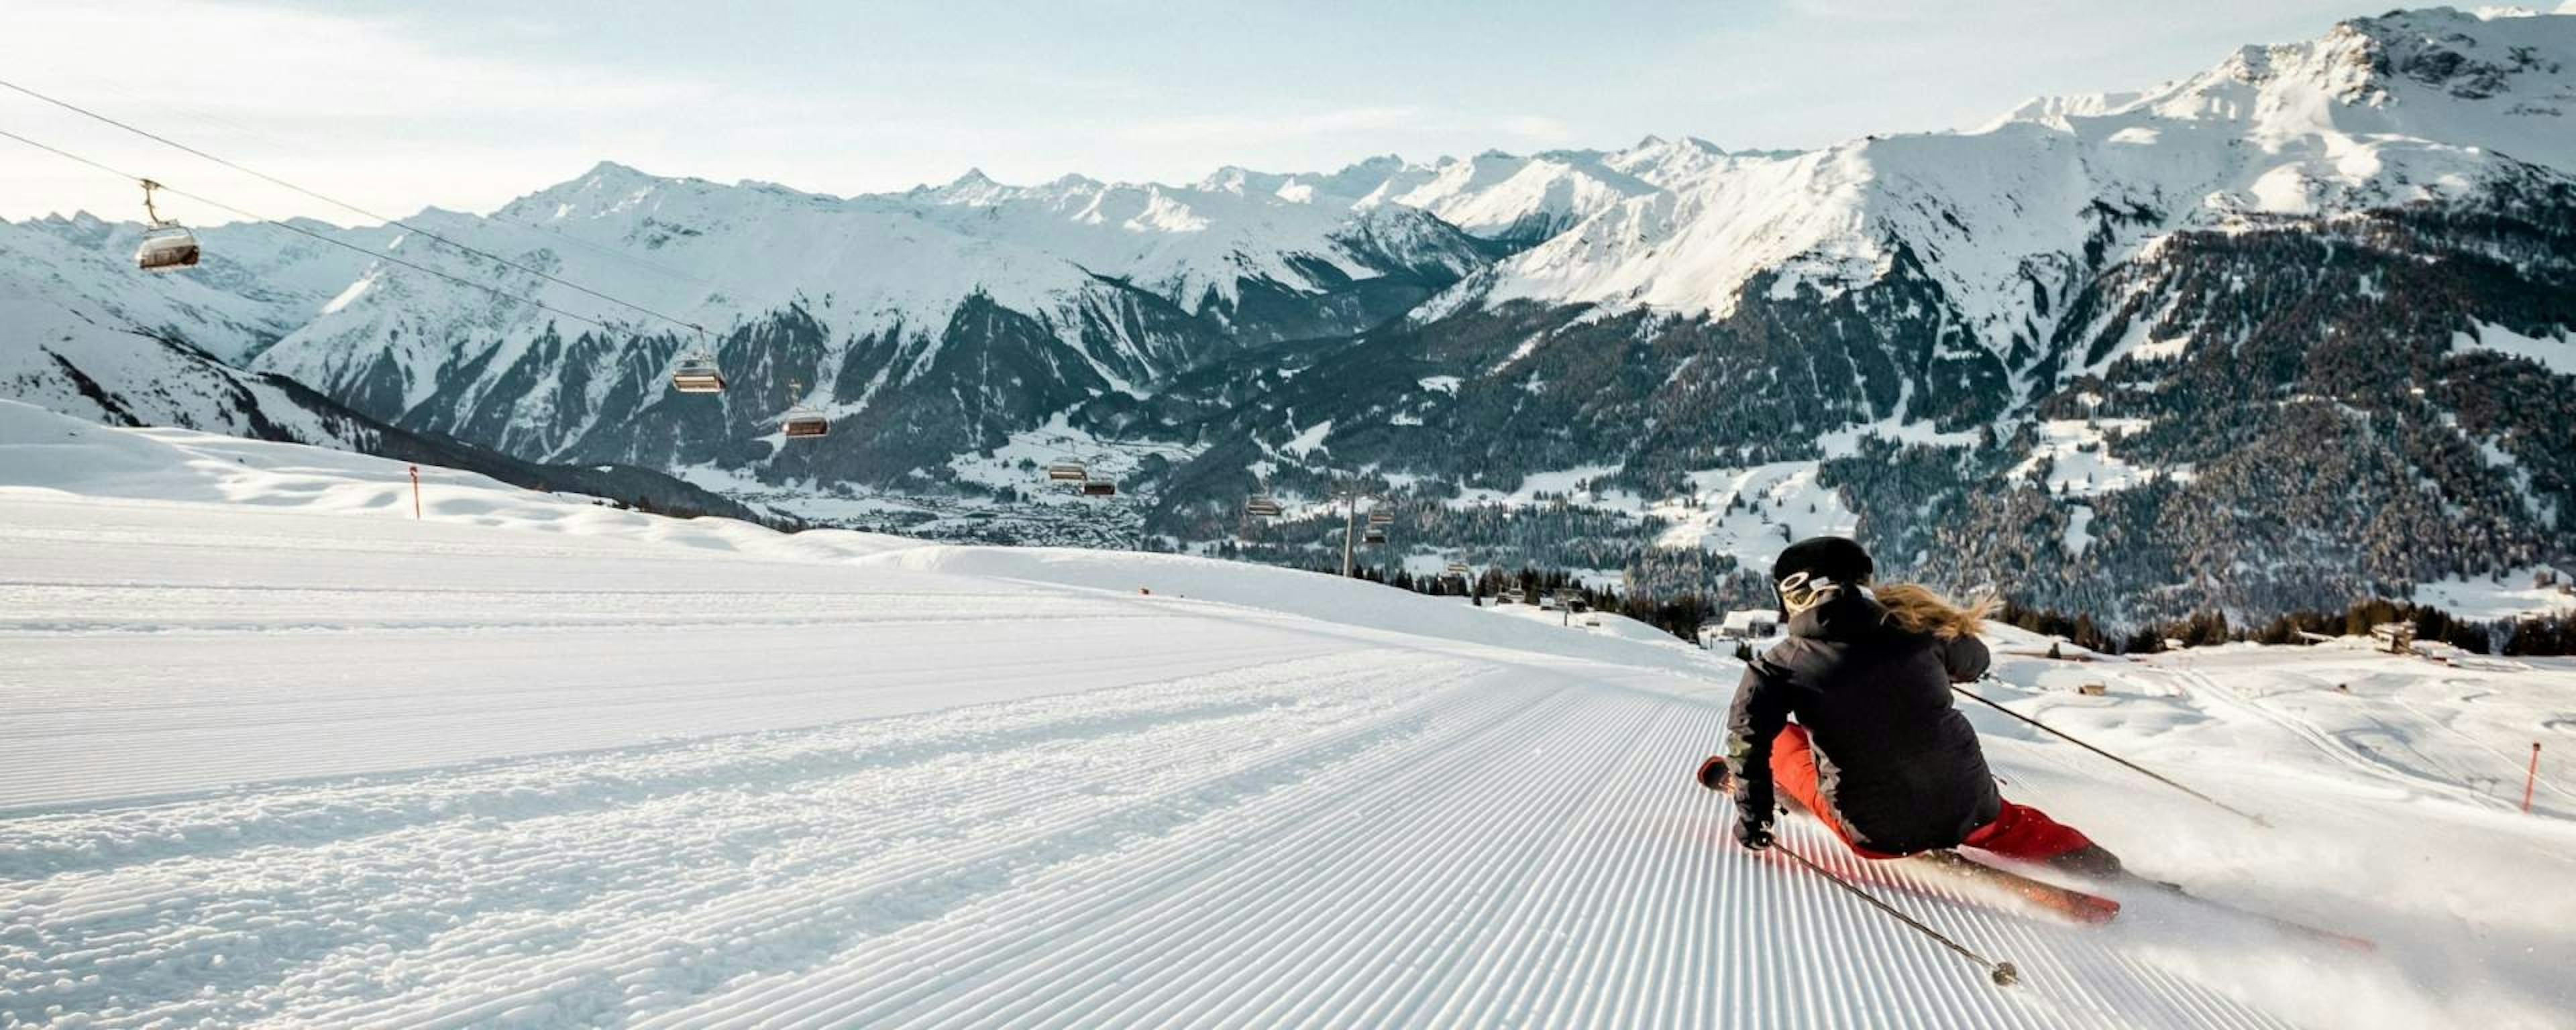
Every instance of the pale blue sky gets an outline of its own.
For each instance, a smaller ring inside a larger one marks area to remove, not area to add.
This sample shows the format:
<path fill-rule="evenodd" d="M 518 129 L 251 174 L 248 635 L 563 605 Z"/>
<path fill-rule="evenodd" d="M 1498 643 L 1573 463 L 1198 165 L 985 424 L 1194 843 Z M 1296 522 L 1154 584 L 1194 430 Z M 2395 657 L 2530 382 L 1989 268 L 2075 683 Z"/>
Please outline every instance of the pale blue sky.
<path fill-rule="evenodd" d="M 1697 135 L 1729 148 L 1808 148 L 1868 133 L 1971 127 L 2033 95 L 2137 88 L 2214 65 L 2239 44 L 2313 39 L 2338 19 L 2387 7 L 2389 0 L 2172 0 L 2130 3 L 1849 0 L 1706 2 L 1151 3 L 1144 0 L 723 4 L 674 0 L 441 0 L 0 0 L 0 73 L 394 215 L 430 204 L 481 211 L 612 158 L 656 173 L 762 179 L 842 195 L 946 180 L 975 165 L 1008 182 L 1037 182 L 1075 171 L 1109 179 L 1191 181 L 1226 163 L 1273 170 L 1324 169 L 1388 151 L 1419 159 L 1484 150 L 1622 146 L 1648 133 Z M 261 210 L 351 220 L 334 210 L 3 93 L 0 125 Z M 85 207 L 124 214 L 131 187 L 0 140 L 0 218 Z"/>

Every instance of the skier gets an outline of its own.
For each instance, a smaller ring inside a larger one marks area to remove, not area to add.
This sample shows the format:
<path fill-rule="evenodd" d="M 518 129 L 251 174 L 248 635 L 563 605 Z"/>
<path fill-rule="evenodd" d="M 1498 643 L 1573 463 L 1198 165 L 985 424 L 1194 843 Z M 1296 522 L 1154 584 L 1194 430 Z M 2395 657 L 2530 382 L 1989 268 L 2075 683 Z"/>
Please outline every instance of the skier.
<path fill-rule="evenodd" d="M 2000 796 L 1971 725 L 1953 706 L 1949 684 L 1975 681 L 1989 668 L 1989 652 L 1975 635 L 1993 602 L 1957 607 L 1922 586 L 1892 584 L 1872 589 L 1873 561 L 1859 544 L 1843 537 L 1818 537 L 1795 543 L 1776 560 L 1772 574 L 1787 619 L 1788 638 L 1750 663 L 1731 706 L 1726 755 L 1707 758 L 1697 774 L 1702 786 L 1733 791 L 1739 815 L 1737 841 L 1752 851 L 1770 846 L 1775 788 L 1815 814 L 1856 853 L 1876 860 L 1965 846 L 2098 878 L 2122 873 L 2120 860 L 2075 829 Z"/>

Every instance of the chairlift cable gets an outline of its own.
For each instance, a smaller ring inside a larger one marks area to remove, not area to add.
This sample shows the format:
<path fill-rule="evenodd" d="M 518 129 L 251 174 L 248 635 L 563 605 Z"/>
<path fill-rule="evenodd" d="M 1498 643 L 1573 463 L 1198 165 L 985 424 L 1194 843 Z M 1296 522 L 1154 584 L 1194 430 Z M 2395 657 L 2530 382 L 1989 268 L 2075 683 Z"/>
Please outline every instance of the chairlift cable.
<path fill-rule="evenodd" d="M 254 177 L 283 188 L 405 230 L 450 247 L 541 278 L 610 303 L 617 304 L 664 321 L 703 332 L 703 327 L 641 305 L 603 293 L 507 258 L 295 184 L 131 124 L 2 79 L 0 86 Z M 607 323 L 591 322 L 608 329 Z M 172 189 L 173 194 L 187 195 Z M 239 211 L 217 203 L 228 210 Z"/>
<path fill-rule="evenodd" d="M 110 82 L 102 81 L 91 85 L 137 103 L 159 103 L 177 117 L 223 127 L 239 135 L 263 141 L 281 148 L 309 155 L 322 152 L 311 140 L 286 137 L 239 123 L 203 109 L 175 103 L 165 98 L 147 98 Z M 668 265 L 574 236 L 547 225 L 506 216 L 497 211 L 482 217 L 543 233 L 557 240 L 630 265 L 698 285 L 712 286 L 714 281 Z"/>
<path fill-rule="evenodd" d="M 158 180 L 150 180 L 160 192 L 192 200 L 252 221 L 273 226 L 382 261 L 431 275 L 459 285 L 483 291 L 501 299 L 520 303 L 612 332 L 630 331 L 600 320 L 563 309 L 487 284 L 468 279 L 312 231 L 285 221 L 274 219 L 197 194 L 178 189 Z M 147 181 L 145 178 L 0 128 L 0 136 L 131 181 Z"/>

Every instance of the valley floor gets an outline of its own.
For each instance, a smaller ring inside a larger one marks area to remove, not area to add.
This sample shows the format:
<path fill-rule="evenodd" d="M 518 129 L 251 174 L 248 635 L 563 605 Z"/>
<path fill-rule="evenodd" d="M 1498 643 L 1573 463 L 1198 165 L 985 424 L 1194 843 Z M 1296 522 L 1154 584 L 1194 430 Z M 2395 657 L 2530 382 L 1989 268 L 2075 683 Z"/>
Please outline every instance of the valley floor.
<path fill-rule="evenodd" d="M 1587 629 L 1297 572 L 1113 552 L 930 547 L 882 537 L 660 520 L 430 469 L 418 522 L 399 465 L 173 431 L 113 431 L 0 407 L 0 1020 L 0 1025 L 663 1026 L 2065 1026 L 2562 1025 L 2575 1016 L 2576 779 L 2547 768 L 2533 816 L 2516 811 L 2529 741 L 2576 753 L 2576 664 L 2508 661 L 2448 667 L 2345 649 L 2218 649 L 2136 663 L 2006 659 L 1997 696 L 2272 818 L 2264 831 L 1976 710 L 2006 792 L 2092 831 L 2141 868 L 2218 898 L 2379 938 L 2375 955 L 2295 939 L 2207 906 L 2137 895 L 2113 926 L 2081 929 L 1840 853 L 1804 818 L 1785 834 L 1794 847 L 2025 973 L 2010 990 L 1780 857 L 1735 850 L 1728 803 L 1688 780 L 1717 739 L 1738 665 L 1627 625 Z"/>

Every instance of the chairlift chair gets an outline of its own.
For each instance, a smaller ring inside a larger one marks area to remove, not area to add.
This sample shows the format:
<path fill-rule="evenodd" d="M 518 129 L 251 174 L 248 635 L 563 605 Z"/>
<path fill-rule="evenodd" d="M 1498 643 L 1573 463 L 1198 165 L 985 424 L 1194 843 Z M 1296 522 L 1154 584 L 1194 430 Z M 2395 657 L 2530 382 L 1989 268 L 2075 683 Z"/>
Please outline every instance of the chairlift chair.
<path fill-rule="evenodd" d="M 672 377 L 673 388 L 682 393 L 721 393 L 725 388 L 725 381 L 718 367 L 711 356 L 693 355 L 684 359 L 675 367 Z"/>
<path fill-rule="evenodd" d="M 1363 542 L 1367 544 L 1383 544 L 1388 542 L 1388 537 L 1385 531 L 1371 527 L 1363 536 Z"/>
<path fill-rule="evenodd" d="M 1080 492 L 1085 496 L 1114 496 L 1117 492 L 1116 484 L 1112 481 L 1103 479 L 1090 479 L 1083 482 Z"/>
<path fill-rule="evenodd" d="M 1247 516 L 1259 518 L 1275 518 L 1283 515 L 1283 507 L 1274 499 L 1268 496 L 1255 494 L 1246 501 L 1244 511 Z"/>
<path fill-rule="evenodd" d="M 1047 479 L 1053 482 L 1084 482 L 1089 478 L 1086 467 L 1080 462 L 1069 460 L 1060 460 L 1047 465 Z"/>
<path fill-rule="evenodd" d="M 201 249 L 193 235 L 183 228 L 171 226 L 147 230 L 134 256 L 139 270 L 159 272 L 194 266 L 199 263 Z"/>
<path fill-rule="evenodd" d="M 787 412 L 782 425 L 782 434 L 787 439 L 817 438 L 827 435 L 829 427 L 828 419 L 819 411 L 807 406 L 800 405 Z"/>
<path fill-rule="evenodd" d="M 789 440 L 815 438 L 828 434 L 829 423 L 822 411 L 800 400 L 792 401 L 782 420 L 782 436 Z M 791 398 L 802 397 L 806 387 L 802 382 L 790 380 L 789 387 Z"/>
<path fill-rule="evenodd" d="M 672 386 L 678 391 L 684 393 L 721 393 L 726 385 L 713 352 L 706 344 L 704 332 L 700 329 L 698 350 L 683 356 L 672 375 Z"/>
<path fill-rule="evenodd" d="M 1464 578 L 1470 574 L 1470 567 L 1462 562 L 1450 562 L 1446 567 L 1446 575 Z"/>
<path fill-rule="evenodd" d="M 1368 522 L 1373 527 L 1383 527 L 1393 524 L 1394 516 L 1392 512 L 1384 510 L 1377 510 L 1369 513 Z"/>
<path fill-rule="evenodd" d="M 145 203 L 149 222 L 134 257 L 139 270 L 156 272 L 167 271 L 198 265 L 201 254 L 200 245 L 191 232 L 175 221 L 160 217 L 154 205 L 153 190 L 160 188 L 159 183 L 146 179 L 141 181 L 145 194 Z"/>

